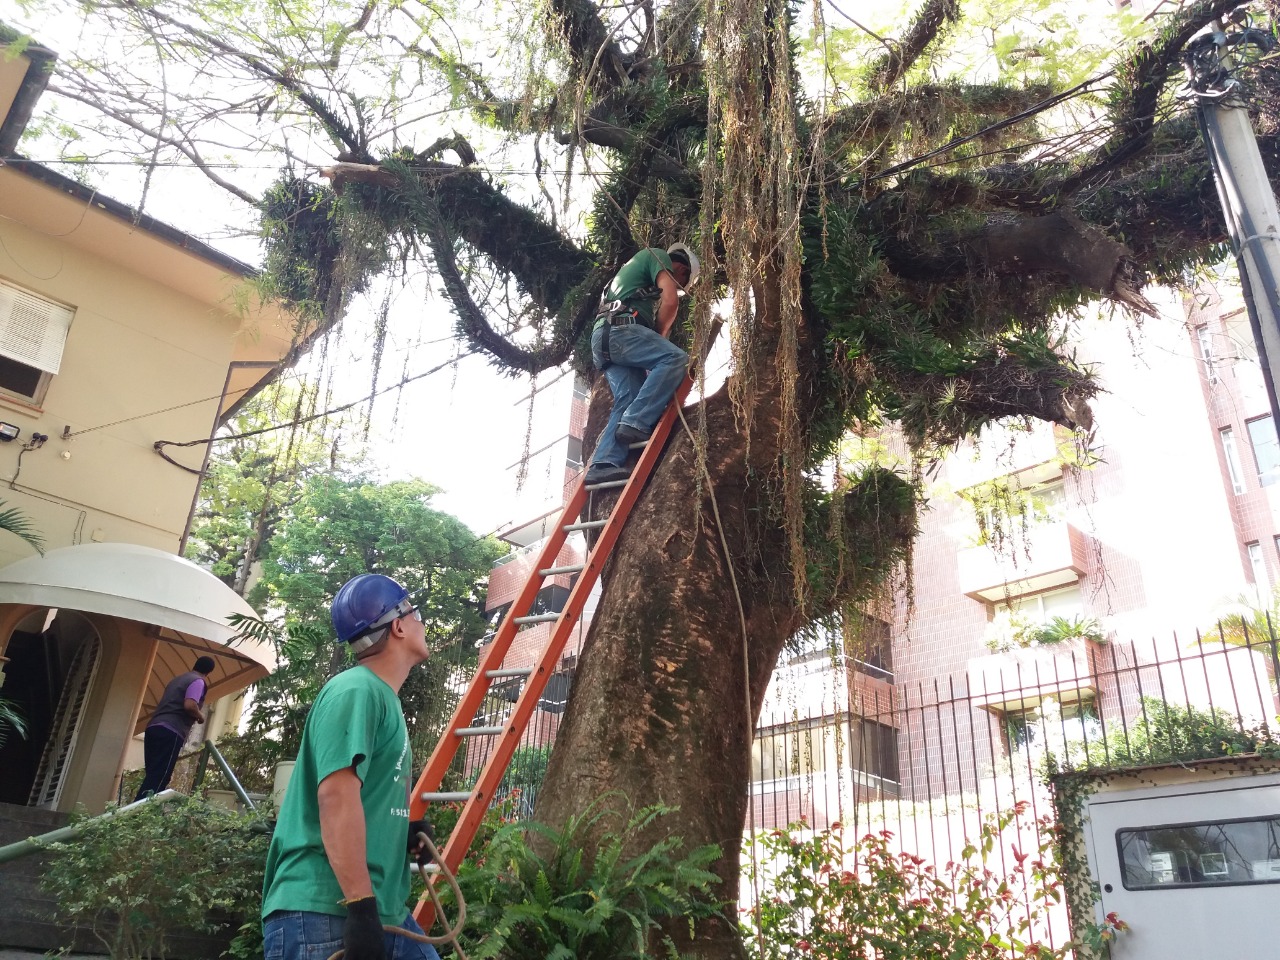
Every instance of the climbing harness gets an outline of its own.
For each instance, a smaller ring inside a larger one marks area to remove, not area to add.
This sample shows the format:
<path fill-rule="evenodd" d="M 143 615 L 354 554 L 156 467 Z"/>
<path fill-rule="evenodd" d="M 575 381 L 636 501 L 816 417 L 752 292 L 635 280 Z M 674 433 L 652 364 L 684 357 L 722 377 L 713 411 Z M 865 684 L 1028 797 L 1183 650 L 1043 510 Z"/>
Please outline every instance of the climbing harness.
<path fill-rule="evenodd" d="M 643 324 L 636 309 L 627 307 L 622 300 L 614 300 L 606 304 L 602 301 L 600 311 L 597 315 L 597 323 L 604 321 L 605 325 L 602 332 L 601 343 L 601 350 L 602 362 L 600 366 L 601 372 L 613 363 L 610 353 L 610 339 L 611 329 L 615 326 L 628 325 L 638 323 Z"/>

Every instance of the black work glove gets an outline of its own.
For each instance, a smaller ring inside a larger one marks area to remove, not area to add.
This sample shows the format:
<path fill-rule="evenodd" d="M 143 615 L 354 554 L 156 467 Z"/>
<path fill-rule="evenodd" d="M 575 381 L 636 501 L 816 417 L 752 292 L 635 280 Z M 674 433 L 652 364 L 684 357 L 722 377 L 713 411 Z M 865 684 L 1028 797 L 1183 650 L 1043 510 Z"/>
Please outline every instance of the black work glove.
<path fill-rule="evenodd" d="M 433 845 L 436 843 L 435 836 L 431 823 L 425 819 L 409 821 L 407 839 L 407 849 L 410 856 L 422 867 L 431 862 L 432 858 L 426 844 L 421 841 L 419 834 L 424 833 L 430 838 Z"/>
<path fill-rule="evenodd" d="M 347 904 L 347 917 L 343 931 L 344 960 L 386 960 L 384 934 L 375 896 L 369 896 Z"/>

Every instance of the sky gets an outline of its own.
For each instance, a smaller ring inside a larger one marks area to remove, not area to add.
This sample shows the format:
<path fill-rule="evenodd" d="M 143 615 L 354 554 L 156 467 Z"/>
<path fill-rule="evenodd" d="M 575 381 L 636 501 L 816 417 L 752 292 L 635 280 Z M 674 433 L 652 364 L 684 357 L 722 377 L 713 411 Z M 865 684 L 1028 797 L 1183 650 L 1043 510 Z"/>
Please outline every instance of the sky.
<path fill-rule="evenodd" d="M 462 348 L 453 335 L 454 321 L 445 298 L 421 282 L 393 288 L 389 302 L 389 332 L 379 374 L 379 389 L 456 360 L 437 372 L 375 398 L 369 425 L 367 471 L 385 481 L 417 477 L 441 488 L 432 505 L 460 517 L 477 534 L 489 533 L 540 512 L 546 498 L 559 495 L 563 460 L 553 469 L 547 455 L 533 460 L 525 472 L 517 469 L 525 448 L 535 450 L 567 432 L 570 377 L 550 370 L 537 377 L 538 391 L 528 376 L 506 376 L 481 356 L 458 356 Z M 145 209 L 149 215 L 179 228 L 252 266 L 263 262 L 254 213 L 185 164 L 179 163 L 159 166 L 146 184 Z M 331 386 L 330 405 L 336 407 L 369 394 L 372 374 L 373 319 L 381 307 L 384 287 L 357 298 L 323 352 L 313 349 L 286 377 L 309 377 Z M 95 41 L 86 33 L 71 4 L 57 2 L 15 10 L 0 2 L 0 20 L 26 31 L 64 57 Z M 121 161 L 118 157 L 89 171 L 90 183 L 110 198 L 137 205 L 144 183 L 136 165 Z M 255 193 L 276 177 L 281 163 L 267 155 L 259 165 L 239 154 L 240 168 L 224 175 Z M 62 161 L 53 138 L 20 144 L 21 153 L 69 176 L 76 176 L 76 166 Z M 46 91 L 36 112 L 55 104 L 60 122 L 88 130 L 87 109 Z M 316 163 L 332 162 L 332 157 L 321 152 Z M 530 395 L 536 416 L 530 430 Z"/>

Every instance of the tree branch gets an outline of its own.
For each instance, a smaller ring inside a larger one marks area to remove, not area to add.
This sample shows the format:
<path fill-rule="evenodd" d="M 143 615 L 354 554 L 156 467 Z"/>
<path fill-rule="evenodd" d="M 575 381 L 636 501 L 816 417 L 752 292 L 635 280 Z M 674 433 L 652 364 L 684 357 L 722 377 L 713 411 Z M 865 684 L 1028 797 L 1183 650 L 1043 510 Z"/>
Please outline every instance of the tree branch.
<path fill-rule="evenodd" d="M 939 373 L 897 369 L 888 372 L 887 378 L 904 402 L 898 411 L 903 431 L 915 446 L 945 447 L 975 434 L 987 423 L 1013 416 L 1029 416 L 1069 428 L 1090 431 L 1093 421 L 1089 401 L 1099 392 L 1094 375 L 1066 359 L 1039 350 L 1033 360 L 1017 351 L 1016 341 L 1001 341 L 990 344 L 984 353 L 973 355 L 962 369 Z"/>
<path fill-rule="evenodd" d="M 961 13 L 959 0 L 926 0 L 925 4 L 902 39 L 894 43 L 892 51 L 873 64 L 868 72 L 868 83 L 873 91 L 883 92 L 894 86 L 919 59 L 931 44 L 942 35 L 945 27 L 959 18 Z"/>
<path fill-rule="evenodd" d="M 90 98 L 66 87 L 51 85 L 50 89 L 62 96 L 72 99 L 104 112 L 110 118 L 135 130 L 158 143 L 163 143 L 176 149 L 184 156 L 210 180 L 250 206 L 256 207 L 260 200 L 214 172 L 191 142 L 167 136 L 140 123 L 128 115 L 108 108 L 100 97 Z"/>
<path fill-rule="evenodd" d="M 140 18 L 151 17 L 189 37 L 197 38 L 209 46 L 210 50 L 244 65 L 255 75 L 291 92 L 310 108 L 333 139 L 359 158 L 367 157 L 365 147 L 350 126 L 339 118 L 320 97 L 306 85 L 291 75 L 275 67 L 256 55 L 238 49 L 214 35 L 183 22 L 140 0 L 120 0 L 121 6 L 136 13 Z"/>
<path fill-rule="evenodd" d="M 861 146 L 864 150 L 873 145 L 890 143 L 893 135 L 904 125 L 910 123 L 926 135 L 948 133 L 958 111 L 979 119 L 1002 119 L 1026 113 L 1025 122 L 1035 122 L 1037 108 L 1054 94 L 1048 84 L 1033 84 L 1021 89 L 997 84 L 992 85 L 945 83 L 919 85 L 904 91 L 895 92 L 841 109 L 825 119 L 824 141 L 828 155 L 836 159 L 853 145 Z M 1014 125 L 1004 124 L 990 133 L 992 139 Z"/>
<path fill-rule="evenodd" d="M 909 239 L 887 219 L 880 233 L 879 247 L 892 271 L 901 278 L 933 285 L 984 272 L 1000 276 L 1064 275 L 1069 282 L 1153 316 L 1156 310 L 1140 293 L 1143 275 L 1132 252 L 1097 226 L 1083 222 L 1072 210 L 1061 209 L 1049 215 L 1029 217 L 1014 214 L 991 216 L 977 229 L 933 230 L 927 246 Z"/>
<path fill-rule="evenodd" d="M 1160 96 L 1174 73 L 1181 69 L 1180 58 L 1187 43 L 1205 26 L 1234 9 L 1246 4 L 1249 0 L 1202 0 L 1177 16 L 1151 43 L 1142 45 L 1126 64 L 1117 69 L 1110 112 L 1115 132 L 1107 143 L 1082 160 L 1079 171 L 1060 183 L 1061 197 L 1067 198 L 1086 186 L 1097 183 L 1109 173 L 1130 161 L 1149 147 L 1156 124 L 1155 113 Z"/>
<path fill-rule="evenodd" d="M 611 37 L 611 32 L 600 18 L 598 6 L 590 0 L 551 0 L 552 15 L 550 21 L 569 52 L 575 76 L 580 80 L 590 79 L 589 88 L 596 97 L 603 97 L 616 88 L 627 83 L 630 76 L 630 61 Z"/>
<path fill-rule="evenodd" d="M 549 313 L 560 312 L 570 291 L 586 280 L 595 264 L 591 258 L 533 211 L 511 200 L 478 171 L 431 160 L 413 160 L 392 165 L 338 163 L 321 173 L 332 178 L 335 191 L 361 186 L 367 190 L 389 189 L 404 198 L 419 194 L 433 205 L 433 212 L 450 234 L 462 239 L 489 259 L 501 271 L 513 275 L 533 302 Z M 356 200 L 375 208 L 386 199 L 374 193 Z M 406 183 L 401 174 L 413 178 Z"/>
<path fill-rule="evenodd" d="M 578 338 L 588 323 L 596 316 L 599 299 L 609 279 L 609 272 L 597 267 L 585 283 L 581 301 L 567 323 L 562 320 L 555 324 L 552 338 L 530 348 L 516 345 L 494 330 L 473 298 L 458 267 L 451 240 L 437 224 L 428 223 L 424 227 L 445 290 L 457 313 L 460 331 L 473 346 L 488 353 L 501 364 L 511 369 L 534 373 L 564 364 L 571 357 Z"/>

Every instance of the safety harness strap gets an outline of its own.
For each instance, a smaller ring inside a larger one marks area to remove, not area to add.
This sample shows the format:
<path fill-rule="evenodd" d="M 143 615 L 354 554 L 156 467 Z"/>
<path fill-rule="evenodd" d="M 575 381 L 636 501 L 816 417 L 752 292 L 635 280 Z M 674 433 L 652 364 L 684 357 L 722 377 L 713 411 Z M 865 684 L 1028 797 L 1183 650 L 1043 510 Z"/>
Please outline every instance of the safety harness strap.
<path fill-rule="evenodd" d="M 599 369 L 602 371 L 612 364 L 610 353 L 610 337 L 612 326 L 636 323 L 643 323 L 638 312 L 635 308 L 627 307 L 624 301 L 620 300 L 606 301 L 602 299 L 596 320 L 596 324 L 603 320 L 605 324 L 601 339 L 601 348 L 602 362 Z"/>

